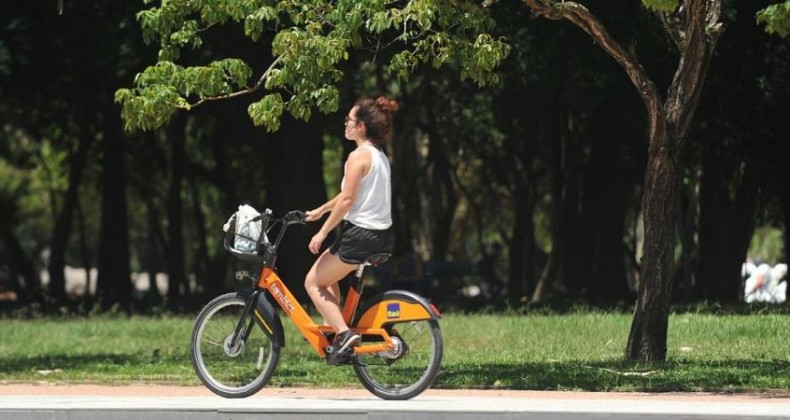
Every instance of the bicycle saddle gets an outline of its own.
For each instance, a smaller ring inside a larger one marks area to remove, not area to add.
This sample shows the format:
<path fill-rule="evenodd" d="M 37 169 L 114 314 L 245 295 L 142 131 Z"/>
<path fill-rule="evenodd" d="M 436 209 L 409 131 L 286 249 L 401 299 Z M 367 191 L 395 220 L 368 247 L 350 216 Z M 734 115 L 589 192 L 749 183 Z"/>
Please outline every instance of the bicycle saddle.
<path fill-rule="evenodd" d="M 392 254 L 390 253 L 376 253 L 371 255 L 367 258 L 366 263 L 371 265 L 373 266 L 377 266 L 385 262 L 390 258 Z"/>

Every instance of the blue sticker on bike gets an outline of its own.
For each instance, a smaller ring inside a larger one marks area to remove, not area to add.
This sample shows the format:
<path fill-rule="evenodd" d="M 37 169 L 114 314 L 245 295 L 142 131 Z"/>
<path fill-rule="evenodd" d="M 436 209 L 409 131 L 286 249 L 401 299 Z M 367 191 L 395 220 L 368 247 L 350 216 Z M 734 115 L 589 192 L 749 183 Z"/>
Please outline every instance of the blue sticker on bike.
<path fill-rule="evenodd" d="M 389 303 L 391 304 L 387 304 L 387 318 L 390 319 L 399 318 L 400 316 L 400 304 L 398 303 Z"/>

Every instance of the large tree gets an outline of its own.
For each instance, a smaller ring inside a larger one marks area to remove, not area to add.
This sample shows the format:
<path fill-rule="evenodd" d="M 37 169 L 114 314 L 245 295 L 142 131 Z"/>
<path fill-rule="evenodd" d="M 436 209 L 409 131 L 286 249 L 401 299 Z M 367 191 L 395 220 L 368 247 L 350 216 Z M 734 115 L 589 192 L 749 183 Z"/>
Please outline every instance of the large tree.
<path fill-rule="evenodd" d="M 634 52 L 624 47 L 621 41 L 614 38 L 604 24 L 586 7 L 574 1 L 524 0 L 535 16 L 568 21 L 582 29 L 623 68 L 644 102 L 648 119 L 649 146 L 642 201 L 645 230 L 641 280 L 627 348 L 627 357 L 634 360 L 659 361 L 666 359 L 667 325 L 672 288 L 675 245 L 675 229 L 680 201 L 681 159 L 690 125 L 698 103 L 711 57 L 723 27 L 720 21 L 721 0 L 686 0 L 682 2 L 675 0 L 643 0 L 644 4 L 654 12 L 674 42 L 678 59 L 674 75 L 663 97 L 656 83 L 647 72 Z"/>

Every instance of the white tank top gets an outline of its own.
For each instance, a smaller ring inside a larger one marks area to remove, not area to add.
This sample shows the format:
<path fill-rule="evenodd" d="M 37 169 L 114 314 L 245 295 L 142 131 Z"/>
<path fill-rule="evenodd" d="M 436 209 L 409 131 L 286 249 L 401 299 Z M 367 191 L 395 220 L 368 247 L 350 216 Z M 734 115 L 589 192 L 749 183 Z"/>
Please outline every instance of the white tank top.
<path fill-rule="evenodd" d="M 384 230 L 392 226 L 391 211 L 391 192 L 390 165 L 387 156 L 379 149 L 371 145 L 362 145 L 371 153 L 371 165 L 367 174 L 361 179 L 358 187 L 357 196 L 352 207 L 344 217 L 344 219 L 356 225 L 367 229 L 378 230 Z M 340 188 L 342 189 L 345 183 L 345 174 Z"/>

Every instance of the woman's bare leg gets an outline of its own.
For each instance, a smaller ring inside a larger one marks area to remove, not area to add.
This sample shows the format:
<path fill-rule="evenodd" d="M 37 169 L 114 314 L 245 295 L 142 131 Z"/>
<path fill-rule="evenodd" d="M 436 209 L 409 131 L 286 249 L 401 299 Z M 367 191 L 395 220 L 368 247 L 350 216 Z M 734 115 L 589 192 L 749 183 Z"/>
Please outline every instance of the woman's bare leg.
<path fill-rule="evenodd" d="M 340 290 L 339 281 L 327 288 L 328 291 L 339 304 L 341 295 Z"/>
<path fill-rule="evenodd" d="M 341 297 L 340 290 L 339 281 L 335 283 L 332 286 L 327 288 L 327 290 L 335 301 L 338 302 L 338 306 L 340 306 L 340 295 Z M 329 324 L 324 319 L 323 324 L 324 325 L 328 326 Z"/>
<path fill-rule="evenodd" d="M 337 332 L 343 332 L 349 328 L 343 319 L 339 304 L 339 287 L 337 283 L 350 272 L 356 269 L 357 265 L 348 264 L 341 261 L 337 255 L 331 254 L 327 249 L 319 257 L 308 272 L 305 281 L 305 287 L 308 294 L 318 311 L 323 317 L 325 322 Z"/>

